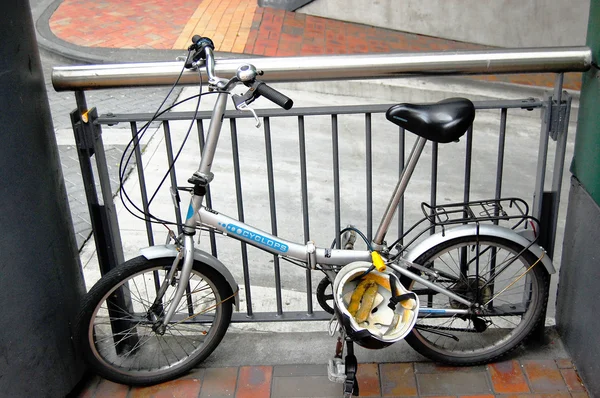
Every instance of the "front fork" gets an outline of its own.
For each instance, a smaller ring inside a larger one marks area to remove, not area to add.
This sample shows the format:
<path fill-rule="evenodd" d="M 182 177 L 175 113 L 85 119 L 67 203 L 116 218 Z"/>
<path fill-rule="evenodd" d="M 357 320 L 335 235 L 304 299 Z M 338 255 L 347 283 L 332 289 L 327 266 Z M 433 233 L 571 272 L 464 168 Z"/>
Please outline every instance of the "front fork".
<path fill-rule="evenodd" d="M 173 317 L 186 290 L 193 266 L 194 258 L 194 243 L 195 227 L 199 218 L 197 210 L 200 208 L 204 196 L 205 188 L 203 189 L 195 189 L 195 194 L 191 199 L 184 228 L 183 249 L 183 262 L 179 279 L 173 299 L 168 307 L 167 312 L 158 329 L 159 333 L 164 333 L 168 324 Z M 161 287 L 156 300 L 161 300 L 168 285 L 171 281 L 181 259 L 181 252 L 174 262 L 168 276 Z"/>

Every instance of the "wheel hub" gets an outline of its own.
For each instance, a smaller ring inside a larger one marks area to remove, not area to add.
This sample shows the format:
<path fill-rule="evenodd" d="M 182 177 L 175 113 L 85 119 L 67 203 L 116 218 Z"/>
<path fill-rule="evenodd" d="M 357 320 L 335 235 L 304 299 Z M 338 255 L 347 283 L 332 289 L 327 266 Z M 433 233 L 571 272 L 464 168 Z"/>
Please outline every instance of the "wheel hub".
<path fill-rule="evenodd" d="M 482 305 L 490 300 L 492 296 L 492 292 L 490 286 L 486 286 L 487 281 L 483 278 L 479 277 L 471 276 L 466 279 L 461 280 L 451 287 L 450 290 L 460 296 L 474 302 L 477 300 L 477 292 L 479 289 L 479 299 L 476 303 Z M 468 309 L 468 306 L 450 298 L 450 304 L 453 309 Z"/>

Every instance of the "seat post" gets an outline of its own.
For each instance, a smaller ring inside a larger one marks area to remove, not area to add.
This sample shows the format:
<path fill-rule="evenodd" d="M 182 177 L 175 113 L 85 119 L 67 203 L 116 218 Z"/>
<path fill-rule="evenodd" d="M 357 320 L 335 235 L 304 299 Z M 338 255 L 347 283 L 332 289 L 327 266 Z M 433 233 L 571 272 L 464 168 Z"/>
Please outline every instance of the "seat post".
<path fill-rule="evenodd" d="M 427 139 L 419 136 L 416 141 L 408 158 L 397 185 L 385 211 L 373 241 L 376 247 L 382 245 L 398 205 L 406 190 L 407 186 L 426 143 Z"/>

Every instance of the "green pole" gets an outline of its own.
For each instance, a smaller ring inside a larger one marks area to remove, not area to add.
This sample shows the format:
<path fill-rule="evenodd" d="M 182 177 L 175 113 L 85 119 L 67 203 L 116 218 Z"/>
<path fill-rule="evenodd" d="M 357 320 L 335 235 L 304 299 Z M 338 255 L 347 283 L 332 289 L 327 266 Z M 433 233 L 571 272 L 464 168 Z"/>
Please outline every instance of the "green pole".
<path fill-rule="evenodd" d="M 580 99 L 580 105 L 574 155 L 571 170 L 572 174 L 577 178 L 596 203 L 600 205 L 600 71 L 598 65 L 600 58 L 600 0 L 591 0 L 587 37 L 587 45 L 592 49 L 593 64 L 592 68 L 584 74 Z"/>

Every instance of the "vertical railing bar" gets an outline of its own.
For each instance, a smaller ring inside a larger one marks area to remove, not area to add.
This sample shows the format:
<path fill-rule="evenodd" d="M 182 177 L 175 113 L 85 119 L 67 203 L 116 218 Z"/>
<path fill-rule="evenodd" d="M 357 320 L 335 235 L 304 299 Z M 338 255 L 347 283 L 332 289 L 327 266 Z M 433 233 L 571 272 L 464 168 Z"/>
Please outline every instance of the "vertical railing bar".
<path fill-rule="evenodd" d="M 169 120 L 162 121 L 167 153 L 167 157 L 169 168 L 169 174 L 172 192 L 176 194 L 178 199 L 177 181 L 176 178 L 174 160 L 171 136 Z M 194 313 L 194 309 L 192 300 L 190 283 L 188 281 L 186 289 L 186 298 L 188 311 L 188 315 L 192 316 Z M 178 231 L 179 234 L 183 233 L 181 212 L 179 207 L 180 203 L 178 203 L 174 208 Z M 155 275 L 155 283 L 157 279 Z"/>
<path fill-rule="evenodd" d="M 163 126 L 167 156 L 168 163 L 170 170 L 169 172 L 170 176 L 171 188 L 173 192 L 177 193 L 177 183 L 175 171 L 175 168 L 173 164 L 174 161 L 169 120 L 163 121 Z M 177 223 L 178 231 L 179 235 L 183 232 L 182 225 L 182 220 L 180 208 L 176 207 L 174 209 Z"/>
<path fill-rule="evenodd" d="M 538 151 L 538 157 L 535 186 L 533 206 L 532 214 L 536 219 L 540 220 L 541 214 L 546 169 L 548 145 L 551 125 L 551 119 L 552 97 L 547 97 L 543 109 L 544 113 L 542 121 Z"/>
<path fill-rule="evenodd" d="M 466 135 L 466 144 L 465 167 L 465 175 L 464 190 L 463 201 L 467 203 L 470 199 L 471 170 L 472 164 L 472 151 L 473 129 L 472 124 L 468 129 Z"/>
<path fill-rule="evenodd" d="M 234 167 L 234 171 L 236 195 L 237 200 L 238 216 L 239 221 L 244 222 L 244 216 L 240 166 L 238 144 L 236 120 L 232 118 L 230 121 L 231 136 L 232 152 Z M 253 314 L 251 296 L 251 290 L 249 270 L 247 248 L 246 243 L 241 242 L 242 261 L 243 269 L 247 315 L 252 316 Z"/>
<path fill-rule="evenodd" d="M 338 122 L 336 113 L 331 115 L 332 137 L 333 167 L 334 191 L 334 207 L 335 213 L 334 217 L 336 245 L 336 248 L 341 249 L 341 240 L 340 233 L 341 229 L 340 200 L 340 187 L 339 164 L 339 150 L 338 127 Z"/>
<path fill-rule="evenodd" d="M 501 195 L 502 187 L 503 169 L 505 153 L 506 124 L 507 120 L 507 108 L 502 108 L 500 116 L 499 140 L 498 147 L 496 178 L 495 195 L 496 200 L 500 199 Z M 490 280 L 493 280 L 495 275 L 496 261 L 496 257 L 497 251 L 496 247 L 492 247 L 491 251 L 490 272 Z M 494 207 L 494 216 L 499 217 L 499 204 Z M 494 294 L 496 284 L 492 283 L 489 286 L 490 290 L 490 294 Z M 499 220 L 496 219 L 492 222 L 496 225 L 499 225 Z M 493 303 L 489 303 L 489 309 L 492 309 Z"/>
<path fill-rule="evenodd" d="M 470 198 L 470 192 L 472 157 L 472 146 L 473 126 L 471 125 L 468 129 L 466 135 L 466 142 L 465 165 L 465 177 L 463 198 L 463 202 L 468 203 Z M 460 269 L 462 276 L 466 277 L 468 274 L 467 251 L 466 247 L 461 249 Z M 468 218 L 468 214 L 465 208 L 464 216 Z"/>
<path fill-rule="evenodd" d="M 559 131 L 557 140 L 553 174 L 552 191 L 556 192 L 556 199 L 552 211 L 553 217 L 553 221 L 550 226 L 551 230 L 549 235 L 550 239 L 549 246 L 547 250 L 550 256 L 553 258 L 555 246 L 557 225 L 560 202 L 560 196 L 562 188 L 562 180 L 566 151 L 572 96 L 567 96 L 565 113 L 563 123 L 563 131 Z M 555 93 L 559 106 L 562 104 L 562 91 L 563 75 L 562 73 L 557 76 L 555 87 Z"/>
<path fill-rule="evenodd" d="M 84 92 L 79 90 L 74 92 L 78 110 L 71 113 L 71 120 L 74 130 L 77 151 L 88 208 L 101 274 L 103 275 L 115 268 L 124 261 L 124 257 L 118 222 L 112 192 L 100 127 L 95 125 L 97 117 L 96 109 L 88 109 Z M 109 317 L 120 318 L 119 311 L 126 310 L 133 311 L 131 295 L 124 292 L 117 292 L 107 299 Z M 118 355 L 125 353 L 124 344 L 136 344 L 138 340 L 138 333 L 134 330 L 127 338 L 114 338 L 115 347 Z M 91 159 L 92 154 L 95 158 L 103 201 L 100 205 Z M 124 327 L 122 322 L 115 320 L 110 322 L 110 326 L 115 336 L 130 330 Z M 84 123 L 83 115 L 88 114 L 89 119 Z M 76 127 L 79 122 L 79 135 Z"/>
<path fill-rule="evenodd" d="M 431 175 L 431 181 L 430 204 L 432 208 L 431 213 L 433 217 L 437 203 L 437 192 L 438 170 L 438 150 L 439 144 L 436 142 L 432 142 L 432 152 Z M 428 303 L 428 307 L 433 307 L 433 294 L 428 292 L 427 299 Z M 430 221 L 430 235 L 435 234 L 435 225 L 433 221 Z"/>
<path fill-rule="evenodd" d="M 372 176 L 372 117 L 371 113 L 365 113 L 365 131 L 366 153 L 366 190 L 367 212 L 367 238 L 370 243 L 372 240 L 373 224 L 372 197 L 373 191 Z"/>
<path fill-rule="evenodd" d="M 432 152 L 431 175 L 431 181 L 430 204 L 432 208 L 431 212 L 433 217 L 434 210 L 437 205 L 437 193 L 438 171 L 438 150 L 439 144 L 436 142 L 432 142 Z M 435 224 L 430 220 L 430 235 L 433 235 L 435 232 Z"/>
<path fill-rule="evenodd" d="M 274 186 L 274 176 L 272 151 L 271 134 L 270 119 L 265 116 L 264 121 L 265 148 L 267 168 L 267 173 L 269 192 L 269 200 L 271 220 L 271 231 L 274 236 L 278 235 L 277 227 L 276 206 Z M 283 315 L 282 302 L 281 282 L 280 275 L 280 264 L 278 255 L 274 255 L 274 265 L 275 281 L 276 297 L 277 315 Z"/>
<path fill-rule="evenodd" d="M 205 143 L 205 134 L 203 124 L 203 120 L 198 118 L 197 123 L 197 127 L 199 142 L 200 153 L 202 153 Z M 210 229 L 209 234 L 209 238 L 211 250 L 211 254 L 215 257 L 217 257 L 217 251 L 216 236 L 214 231 Z M 205 196 L 207 208 L 212 208 L 212 197 L 211 195 L 210 184 L 207 188 L 206 196 Z"/>
<path fill-rule="evenodd" d="M 399 167 L 399 177 L 401 176 L 405 166 L 405 129 L 401 127 L 399 129 L 399 145 L 398 149 Z M 400 200 L 398 206 L 398 236 L 402 237 L 404 233 L 404 195 Z M 399 243 L 402 245 L 403 243 L 403 239 L 400 239 Z"/>
<path fill-rule="evenodd" d="M 502 108 L 501 113 L 499 135 L 498 153 L 497 158 L 498 160 L 496 174 L 495 199 L 500 199 L 501 195 L 502 187 L 503 169 L 505 153 L 505 140 L 506 134 L 507 112 L 507 108 Z M 497 207 L 495 215 L 496 216 L 498 215 L 497 211 Z M 494 224 L 498 224 L 497 219 Z"/>
<path fill-rule="evenodd" d="M 145 214 L 149 213 L 148 199 L 142 159 L 141 149 L 137 129 L 137 123 L 133 121 L 130 123 L 132 136 L 134 147 L 134 152 L 139 184 L 140 184 L 140 191 L 143 209 Z M 152 225 L 149 219 L 145 216 L 145 224 L 149 246 L 154 246 L 154 241 Z"/>
<path fill-rule="evenodd" d="M 306 144 L 305 139 L 305 129 L 304 116 L 298 116 L 299 149 L 300 165 L 301 187 L 302 204 L 304 239 L 306 243 L 310 240 L 309 213 L 307 180 Z M 306 274 L 307 309 L 309 314 L 313 312 L 312 295 L 312 283 L 311 270 L 307 267 Z"/>
<path fill-rule="evenodd" d="M 553 99 L 560 105 L 562 98 L 562 92 L 564 77 L 564 73 L 557 73 L 553 90 Z"/>

